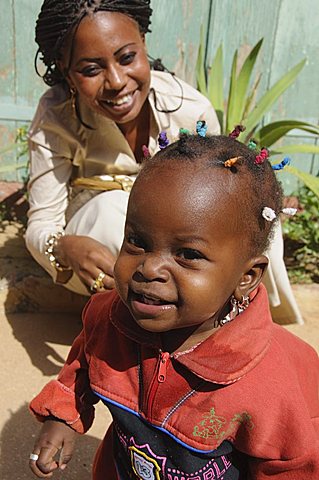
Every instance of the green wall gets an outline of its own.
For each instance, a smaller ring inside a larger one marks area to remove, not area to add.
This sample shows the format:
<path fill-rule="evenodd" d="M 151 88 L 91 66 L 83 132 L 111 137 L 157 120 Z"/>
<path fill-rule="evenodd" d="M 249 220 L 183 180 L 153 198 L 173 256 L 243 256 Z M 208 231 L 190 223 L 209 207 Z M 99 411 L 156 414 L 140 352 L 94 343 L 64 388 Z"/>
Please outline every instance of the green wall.
<path fill-rule="evenodd" d="M 252 46 L 263 36 L 264 41 L 256 71 L 261 77 L 260 91 L 268 88 L 288 70 L 303 58 L 307 57 L 307 63 L 294 85 L 282 96 L 265 120 L 291 118 L 318 123 L 319 113 L 319 0 L 219 0 L 152 0 L 153 14 L 152 33 L 147 36 L 148 51 L 152 56 L 162 58 L 164 64 L 178 75 L 195 85 L 195 67 L 201 24 L 207 41 L 206 50 L 207 63 L 210 62 L 218 46 L 223 44 L 227 77 L 235 48 L 239 48 L 239 58 L 243 59 Z M 33 39 L 35 20 L 43 0 L 1 0 L 0 35 L 1 45 L 0 56 L 0 149 L 14 140 L 16 127 L 31 119 L 39 96 L 46 88 L 41 79 L 36 76 L 33 66 L 36 47 Z M 0 156 L 0 179 L 13 180 L 20 179 L 24 172 L 23 168 L 16 170 L 18 162 L 10 152 Z M 317 174 L 319 169 L 319 156 L 301 154 L 293 157 L 293 164 L 303 170 Z M 318 139 L 295 130 L 284 143 L 318 142 Z M 296 180 L 288 174 L 281 173 L 287 193 L 296 187 Z M 25 158 L 21 158 L 20 164 L 25 163 Z M 228 88 L 227 78 L 224 87 Z"/>

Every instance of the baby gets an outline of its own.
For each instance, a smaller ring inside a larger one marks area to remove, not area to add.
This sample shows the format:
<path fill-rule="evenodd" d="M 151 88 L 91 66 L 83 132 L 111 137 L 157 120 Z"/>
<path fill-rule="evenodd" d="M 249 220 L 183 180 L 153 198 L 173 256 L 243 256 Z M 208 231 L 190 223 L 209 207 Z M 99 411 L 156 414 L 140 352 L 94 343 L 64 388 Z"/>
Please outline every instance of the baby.
<path fill-rule="evenodd" d="M 50 476 L 56 468 L 64 469 L 72 455 L 75 434 L 87 431 L 94 418 L 94 403 L 101 399 L 112 413 L 113 422 L 96 454 L 93 470 L 93 480 L 137 479 L 198 480 L 218 479 L 223 480 L 255 479 L 302 480 L 319 478 L 319 443 L 318 356 L 311 347 L 271 321 L 266 291 L 261 281 L 268 262 L 264 254 L 282 207 L 282 191 L 268 160 L 256 161 L 256 153 L 235 139 L 223 136 L 206 137 L 183 134 L 180 139 L 146 161 L 134 185 L 130 196 L 123 245 L 115 267 L 116 290 L 93 295 L 83 313 L 84 325 L 57 380 L 50 382 L 30 404 L 31 411 L 44 423 L 30 459 L 30 468 L 39 477 Z"/>

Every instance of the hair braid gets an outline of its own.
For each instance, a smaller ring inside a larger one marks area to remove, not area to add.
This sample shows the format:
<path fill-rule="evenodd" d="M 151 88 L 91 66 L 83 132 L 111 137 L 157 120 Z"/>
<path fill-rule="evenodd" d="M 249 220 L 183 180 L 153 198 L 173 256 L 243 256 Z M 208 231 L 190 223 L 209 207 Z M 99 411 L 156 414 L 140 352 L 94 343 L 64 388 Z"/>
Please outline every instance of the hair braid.
<path fill-rule="evenodd" d="M 71 32 L 75 30 L 83 18 L 90 13 L 96 13 L 100 11 L 106 11 L 120 13 L 128 16 L 137 22 L 140 30 L 143 34 L 149 31 L 151 13 L 150 0 L 44 0 L 36 23 L 35 36 L 35 40 L 39 47 L 36 55 L 35 64 L 39 55 L 46 67 L 46 71 L 42 77 L 45 83 L 51 86 L 64 81 L 64 76 L 59 70 L 57 66 L 57 61 L 61 59 L 61 51 L 66 39 Z"/>

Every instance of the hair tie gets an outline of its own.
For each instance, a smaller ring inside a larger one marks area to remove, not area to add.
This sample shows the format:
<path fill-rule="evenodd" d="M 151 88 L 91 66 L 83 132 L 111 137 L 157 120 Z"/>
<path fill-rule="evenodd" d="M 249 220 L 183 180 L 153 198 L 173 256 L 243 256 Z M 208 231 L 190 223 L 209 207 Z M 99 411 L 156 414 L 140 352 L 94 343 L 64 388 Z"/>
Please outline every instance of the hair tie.
<path fill-rule="evenodd" d="M 263 163 L 269 156 L 269 152 L 267 148 L 263 147 L 258 155 L 257 154 L 254 163 L 254 164 L 259 165 Z"/>
<path fill-rule="evenodd" d="M 169 145 L 169 141 L 167 137 L 167 135 L 165 131 L 163 131 L 159 133 L 158 140 L 159 147 L 161 150 L 165 148 Z"/>
<path fill-rule="evenodd" d="M 285 207 L 287 208 L 284 208 L 280 211 L 283 213 L 290 216 L 294 216 L 297 212 L 297 208 Z"/>
<path fill-rule="evenodd" d="M 224 166 L 227 168 L 231 168 L 241 157 L 239 155 L 238 157 L 234 157 L 229 159 L 224 162 Z"/>
<path fill-rule="evenodd" d="M 245 127 L 242 125 L 236 125 L 234 129 L 230 132 L 228 136 L 232 138 L 237 138 L 244 130 L 245 132 Z"/>
<path fill-rule="evenodd" d="M 248 144 L 249 145 L 247 145 L 249 149 L 254 150 L 256 150 L 257 146 L 257 144 L 255 140 L 251 139 Z"/>
<path fill-rule="evenodd" d="M 183 136 L 184 135 L 190 135 L 190 131 L 188 129 L 184 128 L 180 128 L 179 131 L 179 137 Z"/>
<path fill-rule="evenodd" d="M 272 208 L 268 207 L 264 207 L 262 211 L 262 217 L 266 220 L 270 222 L 271 222 L 276 218 L 276 214 L 274 210 Z"/>
<path fill-rule="evenodd" d="M 280 163 L 272 165 L 272 169 L 275 170 L 282 170 L 285 166 L 289 165 L 291 161 L 289 157 L 285 157 Z"/>
<path fill-rule="evenodd" d="M 147 146 L 146 145 L 142 145 L 142 148 L 143 156 L 146 160 L 147 159 L 151 157 L 150 152 Z"/>
<path fill-rule="evenodd" d="M 206 136 L 207 129 L 207 125 L 205 121 L 204 120 L 200 120 L 196 122 L 196 132 L 199 136 L 204 137 Z"/>

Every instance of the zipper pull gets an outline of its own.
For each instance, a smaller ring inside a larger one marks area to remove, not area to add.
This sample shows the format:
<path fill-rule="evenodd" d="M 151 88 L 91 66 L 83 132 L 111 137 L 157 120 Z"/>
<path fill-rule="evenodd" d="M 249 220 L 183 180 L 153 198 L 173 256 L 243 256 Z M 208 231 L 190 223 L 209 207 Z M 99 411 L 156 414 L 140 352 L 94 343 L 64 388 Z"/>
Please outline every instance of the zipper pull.
<path fill-rule="evenodd" d="M 161 352 L 160 355 L 160 360 L 158 372 L 158 381 L 159 383 L 163 383 L 166 379 L 167 364 L 169 357 L 170 354 L 167 352 Z"/>

